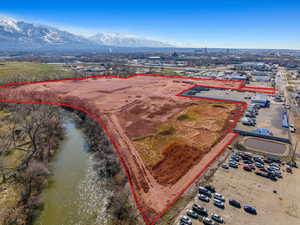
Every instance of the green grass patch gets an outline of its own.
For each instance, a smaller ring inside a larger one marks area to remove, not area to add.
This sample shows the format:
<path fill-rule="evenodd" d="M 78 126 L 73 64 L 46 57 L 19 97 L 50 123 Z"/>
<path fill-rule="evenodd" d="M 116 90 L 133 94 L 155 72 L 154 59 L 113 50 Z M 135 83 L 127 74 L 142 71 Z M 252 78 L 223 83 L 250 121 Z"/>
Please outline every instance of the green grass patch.
<path fill-rule="evenodd" d="M 190 118 L 188 114 L 183 114 L 179 116 L 178 115 L 177 120 L 181 121 L 188 120 L 190 119 Z"/>
<path fill-rule="evenodd" d="M 28 81 L 48 79 L 62 76 L 67 75 L 74 73 L 70 70 L 67 70 L 61 67 L 51 64 L 36 63 L 28 62 L 3 62 L 0 66 L 0 77 L 1 83 L 5 83 L 18 81 Z"/>
<path fill-rule="evenodd" d="M 172 126 L 166 125 L 162 125 L 160 128 L 159 133 L 158 131 L 158 135 L 164 135 L 162 136 L 170 135 L 174 134 L 176 131 L 176 129 Z"/>

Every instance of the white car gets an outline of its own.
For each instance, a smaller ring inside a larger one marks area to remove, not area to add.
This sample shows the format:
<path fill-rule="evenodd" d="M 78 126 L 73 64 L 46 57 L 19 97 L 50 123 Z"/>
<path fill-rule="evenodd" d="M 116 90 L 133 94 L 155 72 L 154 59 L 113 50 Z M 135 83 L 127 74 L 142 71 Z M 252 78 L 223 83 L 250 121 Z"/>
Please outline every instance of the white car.
<path fill-rule="evenodd" d="M 291 133 L 295 133 L 296 129 L 293 124 L 290 124 L 289 127 Z"/>
<path fill-rule="evenodd" d="M 184 223 L 188 225 L 192 225 L 192 220 L 186 216 L 181 216 L 180 218 L 180 222 Z"/>
<path fill-rule="evenodd" d="M 223 222 L 224 224 L 224 221 L 222 217 L 216 214 L 212 214 L 211 218 L 217 222 L 222 224 Z"/>
<path fill-rule="evenodd" d="M 214 196 L 214 198 L 219 200 L 223 202 L 225 201 L 225 200 L 224 196 L 218 193 L 215 193 Z"/>

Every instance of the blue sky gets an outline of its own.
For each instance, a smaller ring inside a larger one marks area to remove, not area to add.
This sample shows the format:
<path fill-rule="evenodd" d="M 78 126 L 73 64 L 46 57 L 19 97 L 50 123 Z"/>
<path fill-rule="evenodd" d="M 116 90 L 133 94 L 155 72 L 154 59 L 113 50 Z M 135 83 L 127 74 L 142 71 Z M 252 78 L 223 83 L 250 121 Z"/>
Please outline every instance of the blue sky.
<path fill-rule="evenodd" d="M 93 34 L 97 32 L 118 32 L 153 38 L 164 41 L 172 41 L 188 43 L 200 47 L 257 48 L 283 48 L 300 49 L 300 1 L 284 0 L 250 0 L 246 1 L 242 0 L 213 1 L 209 0 L 186 1 L 155 0 L 147 1 L 141 0 L 137 1 L 99 0 L 95 1 L 57 0 L 46 1 L 28 0 L 14 0 L 13 2 L 7 1 L 1 1 L 0 14 L 26 20 L 32 22 L 47 24 L 85 35 Z"/>

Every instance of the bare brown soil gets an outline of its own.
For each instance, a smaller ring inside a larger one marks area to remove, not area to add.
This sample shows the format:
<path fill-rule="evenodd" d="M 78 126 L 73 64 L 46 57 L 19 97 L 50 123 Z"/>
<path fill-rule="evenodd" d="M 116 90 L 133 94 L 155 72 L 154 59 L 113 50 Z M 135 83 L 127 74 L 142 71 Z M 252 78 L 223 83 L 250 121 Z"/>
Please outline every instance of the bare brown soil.
<path fill-rule="evenodd" d="M 214 103 L 210 101 L 177 97 L 176 94 L 198 84 L 205 84 L 205 81 L 184 81 L 174 78 L 144 77 L 135 77 L 128 79 L 102 78 L 74 81 L 56 82 L 19 86 L 1 89 L 0 94 L 0 99 L 18 101 L 50 102 L 64 104 L 68 104 L 88 110 L 102 120 L 113 140 L 116 151 L 126 164 L 134 188 L 134 192 L 141 208 L 146 217 L 151 221 L 161 214 L 166 208 L 203 168 L 212 157 L 221 150 L 234 135 L 227 134 L 234 117 L 241 110 L 237 104 Z M 209 85 L 222 86 L 232 86 L 239 85 L 239 83 L 209 81 Z M 188 114 L 188 116 L 183 116 L 183 120 L 177 119 L 181 114 Z M 155 146 L 144 141 L 157 141 Z"/>
<path fill-rule="evenodd" d="M 163 159 L 152 168 L 152 172 L 154 177 L 158 182 L 159 184 L 166 185 L 171 185 L 175 183 L 194 165 L 198 162 L 205 153 L 200 151 L 196 148 L 183 143 L 178 143 L 174 142 L 163 151 Z"/>

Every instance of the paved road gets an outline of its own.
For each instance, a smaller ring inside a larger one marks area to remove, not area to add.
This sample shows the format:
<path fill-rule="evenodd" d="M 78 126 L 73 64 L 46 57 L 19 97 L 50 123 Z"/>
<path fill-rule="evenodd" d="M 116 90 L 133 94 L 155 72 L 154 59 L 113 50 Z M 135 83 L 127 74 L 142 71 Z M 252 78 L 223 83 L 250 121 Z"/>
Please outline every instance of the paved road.
<path fill-rule="evenodd" d="M 281 68 L 280 68 L 278 72 L 279 77 L 278 75 L 276 78 L 276 84 L 277 88 L 281 91 L 282 90 L 285 98 L 286 100 L 286 104 L 289 104 L 291 107 L 292 108 L 288 110 L 289 116 L 289 120 L 290 124 L 295 124 L 296 117 L 299 117 L 300 115 L 300 110 L 295 100 L 287 90 L 286 88 L 288 85 L 287 75 L 288 71 L 285 70 L 287 69 Z M 297 140 L 298 142 L 297 137 L 296 135 L 289 132 L 289 139 L 291 140 L 292 146 L 291 144 L 291 149 L 294 150 Z M 298 149 L 296 149 L 296 152 L 300 152 L 300 146 L 298 143 Z M 277 82 L 278 80 L 278 84 Z"/>

